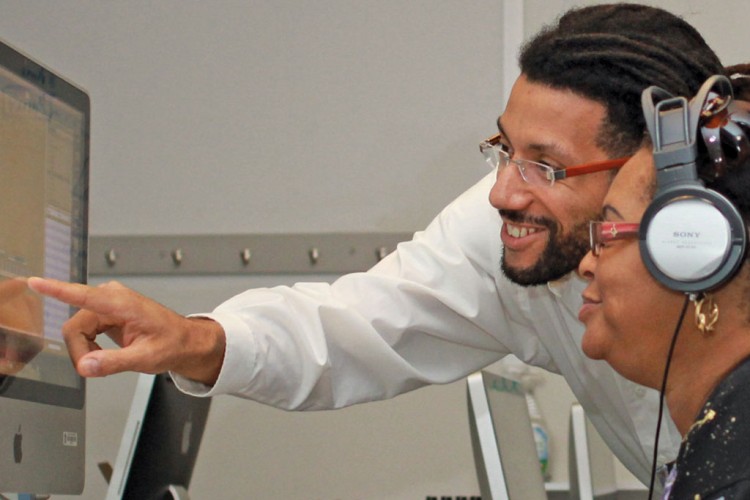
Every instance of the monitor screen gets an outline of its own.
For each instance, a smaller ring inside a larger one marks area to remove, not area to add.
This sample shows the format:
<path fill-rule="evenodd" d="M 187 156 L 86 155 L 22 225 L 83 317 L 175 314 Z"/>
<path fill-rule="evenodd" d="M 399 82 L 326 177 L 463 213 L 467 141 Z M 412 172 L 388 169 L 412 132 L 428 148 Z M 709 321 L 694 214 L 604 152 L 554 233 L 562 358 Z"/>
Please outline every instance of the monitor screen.
<path fill-rule="evenodd" d="M 40 494 L 49 493 L 79 493 L 83 490 L 85 434 L 85 385 L 72 366 L 62 336 L 62 326 L 72 313 L 67 305 L 30 293 L 24 284 L 27 276 L 42 276 L 68 281 L 85 282 L 87 254 L 88 173 L 90 108 L 88 94 L 64 78 L 0 41 L 0 214 L 0 405 L 0 491 Z"/>

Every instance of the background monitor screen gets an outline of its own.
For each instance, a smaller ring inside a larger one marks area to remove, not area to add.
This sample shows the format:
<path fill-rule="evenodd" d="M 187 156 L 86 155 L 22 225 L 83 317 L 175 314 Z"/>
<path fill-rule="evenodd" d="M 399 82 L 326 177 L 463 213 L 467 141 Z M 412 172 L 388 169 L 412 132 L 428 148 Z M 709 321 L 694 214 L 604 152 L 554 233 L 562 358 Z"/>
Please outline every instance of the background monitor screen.
<path fill-rule="evenodd" d="M 71 309 L 62 303 L 33 294 L 24 285 L 27 276 L 41 276 L 82 283 L 86 281 L 89 139 L 90 107 L 88 94 L 59 75 L 0 41 L 0 203 L 0 405 L 0 492 L 79 494 L 83 490 L 85 434 L 85 385 L 72 366 L 61 333 L 63 324 L 71 315 Z"/>

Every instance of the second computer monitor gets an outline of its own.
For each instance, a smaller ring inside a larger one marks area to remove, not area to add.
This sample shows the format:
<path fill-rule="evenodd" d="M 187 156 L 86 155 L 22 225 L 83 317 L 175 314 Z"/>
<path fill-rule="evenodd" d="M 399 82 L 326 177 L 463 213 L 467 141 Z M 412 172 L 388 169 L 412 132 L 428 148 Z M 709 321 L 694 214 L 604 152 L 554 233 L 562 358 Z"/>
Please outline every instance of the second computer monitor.
<path fill-rule="evenodd" d="M 211 399 L 189 396 L 179 391 L 167 373 L 158 375 L 139 375 L 138 381 L 108 489 L 107 500 L 160 500 L 164 499 L 187 500 L 189 485 L 209 413 Z"/>
<path fill-rule="evenodd" d="M 519 382 L 487 371 L 480 371 L 467 378 L 467 389 L 470 430 L 480 490 L 483 499 L 492 500 L 518 499 L 531 500 L 546 500 L 547 497 L 533 433 L 526 397 Z"/>

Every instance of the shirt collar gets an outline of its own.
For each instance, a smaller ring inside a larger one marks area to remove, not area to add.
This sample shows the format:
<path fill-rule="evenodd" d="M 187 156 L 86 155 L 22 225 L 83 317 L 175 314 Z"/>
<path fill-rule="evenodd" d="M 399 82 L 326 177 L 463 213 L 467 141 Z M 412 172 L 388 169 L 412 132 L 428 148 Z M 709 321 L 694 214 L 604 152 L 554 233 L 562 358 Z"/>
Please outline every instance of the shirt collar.
<path fill-rule="evenodd" d="M 582 303 L 582 298 L 581 294 L 587 285 L 587 281 L 582 278 L 575 272 L 571 272 L 558 279 L 547 283 L 547 288 L 576 318 Z"/>
<path fill-rule="evenodd" d="M 564 295 L 567 289 L 571 286 L 571 282 L 575 280 L 577 273 L 571 272 L 556 280 L 547 282 L 547 288 L 556 296 L 560 298 Z"/>

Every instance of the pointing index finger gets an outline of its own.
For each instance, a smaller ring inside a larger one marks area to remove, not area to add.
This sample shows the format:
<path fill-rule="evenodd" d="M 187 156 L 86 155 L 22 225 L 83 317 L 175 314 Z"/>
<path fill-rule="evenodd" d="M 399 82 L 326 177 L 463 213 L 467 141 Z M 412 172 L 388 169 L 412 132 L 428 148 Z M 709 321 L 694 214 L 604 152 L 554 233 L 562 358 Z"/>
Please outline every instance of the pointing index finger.
<path fill-rule="evenodd" d="M 52 279 L 34 277 L 30 277 L 27 281 L 29 288 L 36 292 L 46 296 L 52 297 L 68 304 L 79 308 L 86 309 L 99 313 L 106 314 L 110 312 L 111 306 L 107 301 L 100 301 L 96 299 L 95 289 L 83 284 L 75 283 L 69 283 Z"/>

